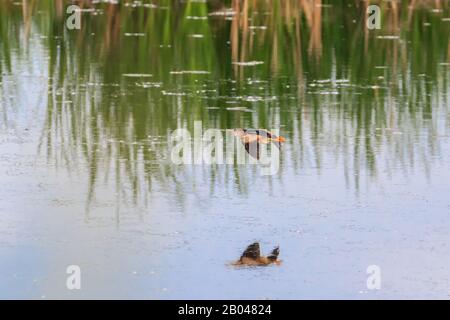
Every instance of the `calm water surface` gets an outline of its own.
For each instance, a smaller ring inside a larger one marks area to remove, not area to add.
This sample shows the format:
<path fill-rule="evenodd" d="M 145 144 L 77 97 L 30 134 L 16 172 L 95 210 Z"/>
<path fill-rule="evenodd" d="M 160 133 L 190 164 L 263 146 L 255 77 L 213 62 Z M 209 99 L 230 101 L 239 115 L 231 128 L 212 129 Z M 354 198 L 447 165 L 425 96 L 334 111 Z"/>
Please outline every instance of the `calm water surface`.
<path fill-rule="evenodd" d="M 67 1 L 6 1 L 0 4 L 0 298 L 143 298 L 147 299 L 202 298 L 352 298 L 448 298 L 450 293 L 450 7 L 446 1 L 428 1 L 408 8 L 409 2 L 382 3 L 382 30 L 369 31 L 365 27 L 365 2 L 349 1 L 342 5 L 314 1 L 259 2 L 245 1 L 125 2 L 118 4 L 83 2 L 81 31 L 65 29 Z M 281 149 L 280 172 L 271 176 L 261 176 L 256 165 L 174 165 L 169 158 L 168 132 L 182 127 L 193 131 L 194 121 L 202 121 L 203 128 L 278 128 L 287 141 Z M 264 253 L 280 244 L 282 267 L 234 269 L 228 266 L 249 243 L 260 240 Z M 67 265 L 79 265 L 82 270 L 82 290 L 66 290 Z M 367 266 L 379 265 L 383 277 L 381 290 L 367 290 Z"/>

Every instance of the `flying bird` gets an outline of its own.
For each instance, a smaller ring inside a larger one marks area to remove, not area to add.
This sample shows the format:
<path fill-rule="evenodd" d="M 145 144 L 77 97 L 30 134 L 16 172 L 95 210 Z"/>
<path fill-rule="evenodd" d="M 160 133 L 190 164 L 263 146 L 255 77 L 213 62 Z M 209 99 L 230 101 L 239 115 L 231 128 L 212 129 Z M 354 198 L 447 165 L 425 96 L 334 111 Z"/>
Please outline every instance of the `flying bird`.
<path fill-rule="evenodd" d="M 238 137 L 244 145 L 246 151 L 254 158 L 259 159 L 260 157 L 260 144 L 266 144 L 275 143 L 276 147 L 280 147 L 282 143 L 286 141 L 285 137 L 275 135 L 267 130 L 263 129 L 250 129 L 236 128 L 233 132 L 234 136 Z"/>

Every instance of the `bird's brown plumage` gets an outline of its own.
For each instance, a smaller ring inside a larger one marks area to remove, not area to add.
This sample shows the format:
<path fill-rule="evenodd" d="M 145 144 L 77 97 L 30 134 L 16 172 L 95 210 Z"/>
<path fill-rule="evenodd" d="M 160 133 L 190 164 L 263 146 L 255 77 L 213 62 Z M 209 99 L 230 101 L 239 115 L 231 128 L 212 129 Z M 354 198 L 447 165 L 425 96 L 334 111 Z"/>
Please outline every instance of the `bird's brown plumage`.
<path fill-rule="evenodd" d="M 266 266 L 271 264 L 280 265 L 282 261 L 278 259 L 279 251 L 280 253 L 279 246 L 273 249 L 270 255 L 266 256 L 261 256 L 260 251 L 260 246 L 258 242 L 255 242 L 247 247 L 243 253 L 240 259 L 232 265 L 239 266 Z"/>
<path fill-rule="evenodd" d="M 264 129 L 243 129 L 239 128 L 234 130 L 234 135 L 240 138 L 243 143 L 250 143 L 257 142 L 265 144 L 272 142 L 278 142 L 280 143 L 285 142 L 285 138 L 281 136 L 277 136 L 269 131 Z"/>
<path fill-rule="evenodd" d="M 239 138 L 244 145 L 246 152 L 258 160 L 260 157 L 261 144 L 266 144 L 274 143 L 278 147 L 280 147 L 282 142 L 287 141 L 284 137 L 276 135 L 264 129 L 246 129 L 238 128 L 234 130 L 234 135 Z"/>

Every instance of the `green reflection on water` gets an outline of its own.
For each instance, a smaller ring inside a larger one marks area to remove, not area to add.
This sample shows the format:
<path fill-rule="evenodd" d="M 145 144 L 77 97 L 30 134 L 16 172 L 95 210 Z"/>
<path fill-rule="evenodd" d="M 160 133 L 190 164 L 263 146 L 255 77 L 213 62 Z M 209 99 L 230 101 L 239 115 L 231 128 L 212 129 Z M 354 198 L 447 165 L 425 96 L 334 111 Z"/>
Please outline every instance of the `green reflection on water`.
<path fill-rule="evenodd" d="M 11 96 L 23 94 L 10 80 L 17 76 L 17 65 L 48 64 L 47 105 L 39 143 L 39 153 L 45 155 L 49 161 L 75 172 L 81 161 L 89 176 L 88 209 L 99 180 L 114 181 L 118 196 L 117 211 L 122 201 L 145 202 L 155 184 L 174 193 L 181 205 L 186 193 L 196 182 L 189 183 L 189 169 L 171 165 L 167 159 L 167 132 L 180 127 L 193 128 L 194 120 L 202 120 L 204 128 L 230 128 L 241 127 L 280 128 L 287 141 L 279 174 L 267 180 L 283 179 L 284 171 L 321 173 L 324 167 L 342 169 L 349 188 L 359 189 L 361 173 L 377 180 L 381 172 L 390 174 L 401 166 L 405 172 L 417 165 L 426 172 L 440 153 L 438 137 L 449 133 L 449 4 L 444 1 L 425 1 L 420 4 L 380 2 L 383 29 L 372 32 L 365 28 L 365 2 L 353 1 L 336 4 L 308 1 L 243 1 L 181 2 L 161 1 L 154 7 L 126 1 L 119 4 L 80 2 L 84 9 L 95 9 L 82 13 L 82 30 L 67 30 L 64 25 L 66 1 L 3 1 L 0 5 L 0 16 L 1 128 L 8 128 L 14 110 L 20 108 Z M 234 184 L 238 193 L 247 194 L 254 177 L 254 169 L 226 166 L 205 168 L 212 195 L 220 185 Z M 45 58 L 36 61 L 35 49 L 38 45 L 45 48 Z M 249 66 L 242 62 L 256 62 Z"/>

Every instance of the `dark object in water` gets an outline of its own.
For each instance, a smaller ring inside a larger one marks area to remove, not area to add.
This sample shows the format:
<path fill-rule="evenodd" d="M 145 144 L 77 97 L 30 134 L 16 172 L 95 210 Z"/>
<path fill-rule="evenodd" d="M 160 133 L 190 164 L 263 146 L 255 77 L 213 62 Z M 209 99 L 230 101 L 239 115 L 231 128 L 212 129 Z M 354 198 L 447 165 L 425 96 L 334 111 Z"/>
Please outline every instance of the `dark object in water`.
<path fill-rule="evenodd" d="M 246 151 L 253 157 L 259 160 L 260 156 L 260 144 L 264 144 L 275 143 L 276 147 L 280 147 L 282 142 L 285 142 L 285 138 L 281 136 L 277 136 L 274 134 L 264 129 L 246 129 L 238 128 L 234 130 L 234 135 L 239 138 L 244 145 Z"/>
<path fill-rule="evenodd" d="M 279 247 L 274 248 L 271 253 L 267 256 L 261 256 L 260 251 L 260 246 L 258 242 L 255 242 L 247 247 L 243 253 L 240 259 L 232 265 L 238 266 L 242 265 L 253 266 L 266 266 L 272 264 L 280 265 L 282 261 L 278 259 L 278 257 L 280 252 Z"/>

